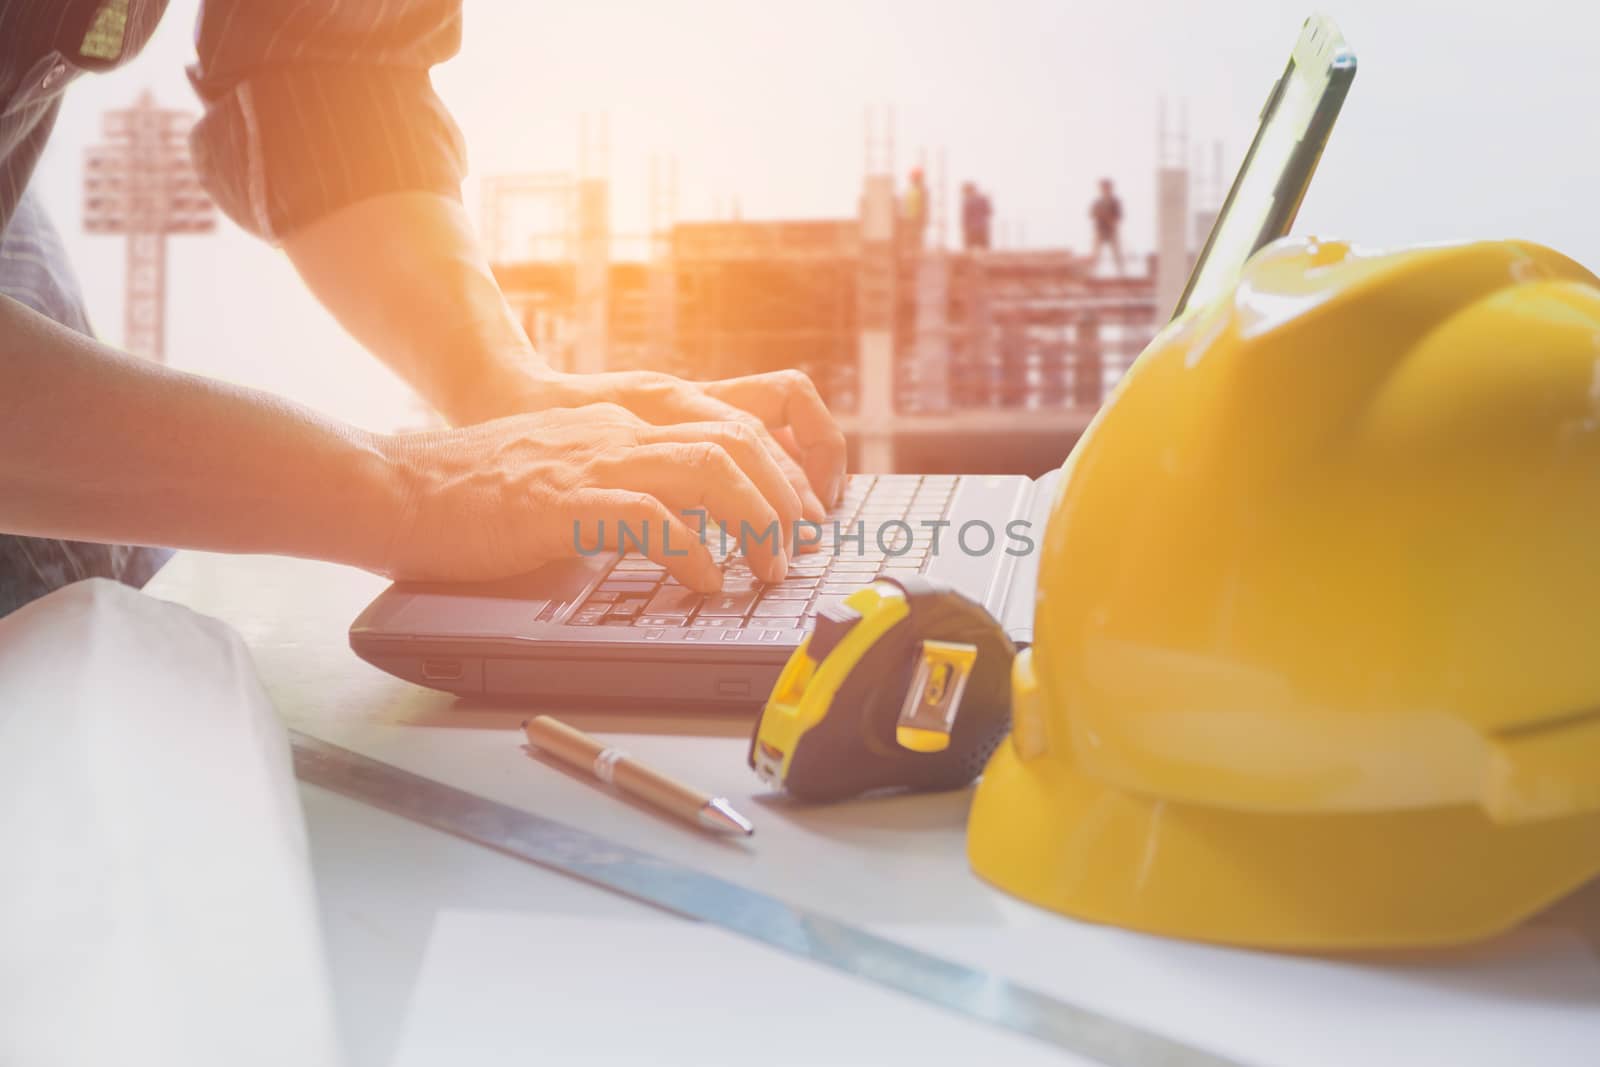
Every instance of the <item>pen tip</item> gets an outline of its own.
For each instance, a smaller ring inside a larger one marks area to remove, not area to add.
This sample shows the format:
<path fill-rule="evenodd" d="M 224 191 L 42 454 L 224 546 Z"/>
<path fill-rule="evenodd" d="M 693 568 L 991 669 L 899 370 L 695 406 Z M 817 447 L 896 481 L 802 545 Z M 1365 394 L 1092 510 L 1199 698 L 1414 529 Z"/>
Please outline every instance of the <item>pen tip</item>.
<path fill-rule="evenodd" d="M 700 809 L 699 820 L 704 827 L 723 833 L 750 836 L 754 831 L 753 824 L 733 808 L 726 798 L 712 798 Z"/>

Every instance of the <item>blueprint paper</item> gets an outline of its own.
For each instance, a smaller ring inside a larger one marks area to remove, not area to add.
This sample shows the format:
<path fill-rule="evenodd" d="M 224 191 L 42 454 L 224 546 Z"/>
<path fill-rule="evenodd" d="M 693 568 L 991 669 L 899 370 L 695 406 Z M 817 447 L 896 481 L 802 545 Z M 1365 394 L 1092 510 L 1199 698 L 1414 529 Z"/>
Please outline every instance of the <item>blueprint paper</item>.
<path fill-rule="evenodd" d="M 154 1064 L 170 1067 L 272 1064 L 320 1067 L 340 1062 L 302 822 L 285 732 L 265 696 L 243 643 L 226 625 L 111 582 L 94 579 L 67 587 L 0 620 L 0 1062 L 10 1067 Z"/>
<path fill-rule="evenodd" d="M 793 957 L 715 927 L 640 910 L 639 921 L 452 909 L 438 915 L 391 1067 L 522 1067 L 537 1063 L 616 1067 L 817 1067 L 879 1067 L 886 1064 L 1003 1064 L 1012 1067 L 1091 1067 L 1091 1062 L 1045 1044 L 931 1007 L 907 996 Z"/>

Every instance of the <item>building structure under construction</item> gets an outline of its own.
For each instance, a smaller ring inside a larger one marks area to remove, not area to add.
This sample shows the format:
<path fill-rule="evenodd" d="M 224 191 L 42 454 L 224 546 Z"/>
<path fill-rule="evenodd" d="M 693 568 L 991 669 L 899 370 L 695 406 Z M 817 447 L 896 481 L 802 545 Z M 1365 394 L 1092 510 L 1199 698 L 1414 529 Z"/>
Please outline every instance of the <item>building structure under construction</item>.
<path fill-rule="evenodd" d="M 1116 276 L 1069 249 L 945 249 L 940 234 L 925 248 L 900 226 L 891 174 L 868 174 L 857 213 L 847 218 L 797 221 L 664 221 L 656 209 L 647 251 L 618 257 L 608 223 L 608 187 L 603 177 L 522 176 L 490 179 L 484 190 L 485 234 L 499 280 L 536 345 L 554 365 L 573 370 L 659 369 L 694 378 L 724 377 L 792 367 L 809 373 L 851 438 L 853 469 L 1040 473 L 1060 463 L 1106 396 L 1174 306 L 1191 261 L 1191 225 L 1186 168 L 1167 165 L 1157 174 L 1157 249 Z"/>

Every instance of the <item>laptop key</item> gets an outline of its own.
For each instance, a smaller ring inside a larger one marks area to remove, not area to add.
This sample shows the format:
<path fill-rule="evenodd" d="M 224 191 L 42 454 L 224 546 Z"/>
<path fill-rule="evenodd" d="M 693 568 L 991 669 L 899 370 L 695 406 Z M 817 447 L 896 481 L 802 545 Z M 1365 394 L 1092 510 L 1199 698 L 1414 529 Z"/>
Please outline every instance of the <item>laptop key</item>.
<path fill-rule="evenodd" d="M 701 603 L 705 595 L 685 587 L 663 587 L 656 592 L 644 610 L 644 614 L 651 615 L 689 617 Z"/>
<path fill-rule="evenodd" d="M 715 629 L 726 628 L 738 628 L 742 623 L 742 617 L 710 617 L 702 616 L 693 620 L 691 626 L 695 628 L 711 628 Z"/>
<path fill-rule="evenodd" d="M 805 603 L 800 601 L 780 600 L 764 600 L 754 606 L 752 616 L 755 620 L 764 617 L 788 617 L 797 618 L 805 614 Z"/>
<path fill-rule="evenodd" d="M 651 580 L 618 580 L 608 579 L 600 585 L 599 592 L 649 594 L 654 592 L 658 583 Z"/>
<path fill-rule="evenodd" d="M 571 625 L 597 625 L 607 616 L 607 609 L 605 605 L 601 605 L 594 607 L 582 607 L 570 619 Z"/>
<path fill-rule="evenodd" d="M 612 605 L 610 612 L 612 618 L 632 618 L 640 614 L 645 602 L 638 599 L 630 599 Z"/>
<path fill-rule="evenodd" d="M 817 591 L 819 596 L 848 595 L 870 583 L 864 581 L 860 583 L 832 583 L 820 585 Z"/>
<path fill-rule="evenodd" d="M 760 589 L 752 585 L 751 588 L 730 590 L 726 588 L 721 592 L 708 596 L 699 612 L 701 617 L 712 616 L 744 616 L 757 599 Z"/>
<path fill-rule="evenodd" d="M 680 627 L 686 625 L 686 618 L 679 616 L 640 615 L 634 621 L 634 625 L 642 627 Z"/>
<path fill-rule="evenodd" d="M 763 595 L 763 602 L 775 600 L 795 600 L 803 603 L 809 600 L 814 593 L 817 582 L 810 582 L 803 585 L 790 586 L 787 582 L 783 585 L 768 588 Z"/>

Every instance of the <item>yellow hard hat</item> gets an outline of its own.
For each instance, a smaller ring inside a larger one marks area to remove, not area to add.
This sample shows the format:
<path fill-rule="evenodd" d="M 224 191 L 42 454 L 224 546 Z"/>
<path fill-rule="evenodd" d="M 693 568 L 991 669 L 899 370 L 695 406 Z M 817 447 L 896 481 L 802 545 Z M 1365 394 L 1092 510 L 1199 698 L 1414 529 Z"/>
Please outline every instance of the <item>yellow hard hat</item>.
<path fill-rule="evenodd" d="M 1034 646 L 1013 665 L 1013 736 L 994 755 L 977 790 L 969 825 L 969 858 L 979 875 L 1018 896 L 1077 917 L 1192 939 L 1278 948 L 1333 949 L 1456 943 L 1501 931 L 1600 872 L 1600 281 L 1568 258 L 1530 243 L 1487 242 L 1383 253 L 1334 242 L 1284 239 L 1253 257 L 1231 296 L 1170 326 L 1144 353 L 1069 458 L 1042 542 Z"/>

